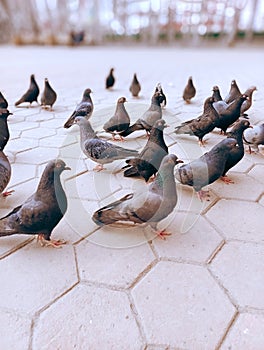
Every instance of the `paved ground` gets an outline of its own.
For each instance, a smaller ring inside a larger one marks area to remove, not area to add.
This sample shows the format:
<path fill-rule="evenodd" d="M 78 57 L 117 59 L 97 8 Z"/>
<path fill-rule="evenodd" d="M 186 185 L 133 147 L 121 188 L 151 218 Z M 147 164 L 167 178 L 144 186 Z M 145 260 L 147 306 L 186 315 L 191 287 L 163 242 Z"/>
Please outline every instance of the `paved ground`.
<path fill-rule="evenodd" d="M 113 173 L 125 164 L 121 160 L 108 165 L 106 170 L 99 173 L 93 172 L 94 163 L 86 159 L 80 150 L 78 126 L 65 130 L 62 126 L 87 87 L 92 88 L 95 108 L 91 121 L 96 130 L 102 130 L 102 123 L 112 115 L 118 96 L 128 97 L 127 109 L 133 122 L 148 107 L 151 95 L 157 82 L 161 82 L 168 97 L 168 105 L 164 112 L 164 118 L 170 126 L 166 131 L 166 140 L 171 153 L 175 153 L 185 161 L 196 158 L 224 137 L 215 132 L 207 136 L 208 145 L 201 149 L 193 137 L 177 137 L 172 131 L 179 122 L 196 116 L 201 112 L 204 99 L 210 95 L 213 85 L 219 85 L 223 95 L 228 92 L 231 80 L 235 78 L 242 90 L 253 84 L 258 87 L 249 116 L 253 124 L 263 121 L 263 50 L 255 49 L 219 50 L 107 48 L 28 48 L 0 47 L 1 69 L 0 89 L 10 103 L 9 109 L 15 114 L 9 117 L 11 138 L 5 150 L 12 164 L 12 178 L 8 188 L 16 190 L 11 197 L 0 199 L 1 216 L 22 202 L 35 190 L 40 175 L 47 161 L 59 155 L 73 170 L 62 176 L 69 203 L 67 214 L 54 230 L 53 237 L 66 239 L 69 243 L 61 249 L 41 248 L 35 239 L 27 236 L 4 237 L 0 241 L 0 349 L 94 349 L 134 349 L 138 350 L 185 349 L 191 350 L 220 349 L 260 350 L 264 348 L 264 244 L 263 224 L 264 205 L 263 154 L 247 155 L 229 174 L 235 183 L 230 186 L 218 181 L 208 187 L 212 196 L 209 202 L 201 203 L 191 189 L 177 184 L 178 202 L 176 210 L 159 225 L 167 228 L 173 234 L 165 241 L 158 239 L 146 228 L 98 228 L 91 220 L 92 213 L 99 207 L 132 191 L 144 191 L 146 184 L 141 180 L 125 179 L 121 173 Z M 34 73 L 42 91 L 45 76 L 58 93 L 58 99 L 53 112 L 41 110 L 38 106 L 30 108 L 15 108 L 14 103 L 27 88 L 30 73 Z M 189 74 L 193 77 L 198 92 L 192 104 L 186 106 L 180 97 Z M 127 88 L 135 71 L 142 84 L 141 99 L 132 99 Z M 111 66 L 115 67 L 117 82 L 113 91 L 104 91 L 104 79 Z M 146 141 L 139 132 L 127 139 L 125 145 L 140 150 Z"/>

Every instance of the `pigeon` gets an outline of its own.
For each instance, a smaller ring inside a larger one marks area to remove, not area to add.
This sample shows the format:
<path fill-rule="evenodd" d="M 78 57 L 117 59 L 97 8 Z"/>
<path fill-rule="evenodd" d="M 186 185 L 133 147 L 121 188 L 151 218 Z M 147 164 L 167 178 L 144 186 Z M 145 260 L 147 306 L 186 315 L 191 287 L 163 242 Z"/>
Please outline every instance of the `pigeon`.
<path fill-rule="evenodd" d="M 187 85 L 185 87 L 183 92 L 183 96 L 182 96 L 185 102 L 188 104 L 190 103 L 192 98 L 195 96 L 196 92 L 196 90 L 193 84 L 193 81 L 191 75 L 188 80 Z"/>
<path fill-rule="evenodd" d="M 115 78 L 113 74 L 114 70 L 114 68 L 111 68 L 109 74 L 106 78 L 105 85 L 106 89 L 109 89 L 113 87 L 115 82 Z"/>
<path fill-rule="evenodd" d="M 129 136 L 128 135 L 137 130 L 146 130 L 146 131 L 148 135 L 152 127 L 157 120 L 162 119 L 162 113 L 161 104 L 163 100 L 163 98 L 160 92 L 155 92 L 153 96 L 152 95 L 151 103 L 150 107 L 145 112 L 135 123 L 128 128 L 123 132 L 119 134 L 123 137 Z"/>
<path fill-rule="evenodd" d="M 4 150 L 5 147 L 8 141 L 10 136 L 9 131 L 7 120 L 8 116 L 13 114 L 8 111 L 10 110 L 4 109 L 0 109 L 0 150 Z"/>
<path fill-rule="evenodd" d="M 167 104 L 167 100 L 166 96 L 163 91 L 162 87 L 160 83 L 158 83 L 155 89 L 154 93 L 157 92 L 161 93 L 160 94 L 160 103 L 161 107 L 165 108 L 166 104 Z"/>
<path fill-rule="evenodd" d="M 117 102 L 115 111 L 114 116 L 110 118 L 110 120 L 105 123 L 103 127 L 104 130 L 112 134 L 113 141 L 116 141 L 115 134 L 119 134 L 121 141 L 122 140 L 123 142 L 123 138 L 120 134 L 122 132 L 127 130 L 130 124 L 130 118 L 125 108 L 124 103 L 127 102 L 126 98 L 124 97 L 120 97 Z"/>
<path fill-rule="evenodd" d="M 7 109 L 8 107 L 8 103 L 7 101 L 1 92 L 0 93 L 0 109 Z"/>
<path fill-rule="evenodd" d="M 17 234 L 38 234 L 38 239 L 42 245 L 57 247 L 66 242 L 60 241 L 51 240 L 50 237 L 53 229 L 60 221 L 63 217 L 67 209 L 67 199 L 60 180 L 61 173 L 65 170 L 71 170 L 66 165 L 64 161 L 60 159 L 56 159 L 49 162 L 44 170 L 35 193 L 31 196 L 22 204 L 14 209 L 7 215 L 0 219 L 0 236 L 7 236 Z"/>
<path fill-rule="evenodd" d="M 258 153 L 259 151 L 259 145 L 264 145 L 264 123 L 261 123 L 263 124 L 252 126 L 254 127 L 245 130 L 243 134 L 243 138 L 245 142 L 245 143 L 249 145 L 249 152 L 252 153 L 252 146 L 254 150 L 254 151 Z"/>
<path fill-rule="evenodd" d="M 141 90 L 141 86 L 137 78 L 137 76 L 135 72 L 133 78 L 133 79 L 129 88 L 129 90 L 131 93 L 133 97 L 138 97 L 138 95 Z"/>
<path fill-rule="evenodd" d="M 77 105 L 75 109 L 64 125 L 64 128 L 70 128 L 74 123 L 74 121 L 75 117 L 80 116 L 84 117 L 88 120 L 91 116 L 94 108 L 93 102 L 90 95 L 92 92 L 90 88 L 86 88 L 83 94 L 83 96 L 81 102 Z"/>
<path fill-rule="evenodd" d="M 45 78 L 45 85 L 44 90 L 41 97 L 41 105 L 45 107 L 44 108 L 47 106 L 50 106 L 50 110 L 52 110 L 52 107 L 55 102 L 57 98 L 57 95 L 53 88 L 51 87 L 47 78 Z"/>
<path fill-rule="evenodd" d="M 37 99 L 39 94 L 39 88 L 35 80 L 35 77 L 33 73 L 30 77 L 30 85 L 28 89 L 24 95 L 15 103 L 15 106 L 17 106 L 25 102 L 29 102 L 30 106 L 34 101 L 38 103 Z"/>
<path fill-rule="evenodd" d="M 156 121 L 150 132 L 150 135 L 147 143 L 143 149 L 140 153 L 138 158 L 133 158 L 126 161 L 128 165 L 122 168 L 130 167 L 124 171 L 124 176 L 127 177 L 140 176 L 144 178 L 146 183 L 152 175 L 156 174 L 158 170 L 162 160 L 168 153 L 168 148 L 164 140 L 163 134 L 163 130 L 167 127 L 166 123 L 163 119 L 159 119 L 161 120 Z"/>
<path fill-rule="evenodd" d="M 240 90 L 237 85 L 236 80 L 232 80 L 230 90 L 228 94 L 225 98 L 224 101 L 228 104 L 229 104 L 235 100 L 239 97 L 241 96 L 241 94 Z"/>
<path fill-rule="evenodd" d="M 221 129 L 221 133 L 227 134 L 226 133 L 227 128 L 233 124 L 240 116 L 241 112 L 241 107 L 244 101 L 246 101 L 248 97 L 245 95 L 241 95 L 232 103 L 230 103 L 228 107 L 223 111 L 219 114 L 219 118 L 216 123 L 216 127 Z"/>
<path fill-rule="evenodd" d="M 100 171 L 104 169 L 103 165 L 115 161 L 115 160 L 138 156 L 138 151 L 134 150 L 123 148 L 101 139 L 97 136 L 90 123 L 88 120 L 82 117 L 76 117 L 75 122 L 80 128 L 80 142 L 81 148 L 83 152 L 87 157 L 96 162 L 99 163 L 94 169 L 95 170 Z"/>
<path fill-rule="evenodd" d="M 187 134 L 197 136 L 199 141 L 199 145 L 202 146 L 204 145 L 203 137 L 214 129 L 219 118 L 219 116 L 213 106 L 214 100 L 212 97 L 208 97 L 204 103 L 204 109 L 203 114 L 196 118 L 182 123 L 181 125 L 175 127 L 175 134 Z"/>
<path fill-rule="evenodd" d="M 215 102 L 213 103 L 213 107 L 215 108 L 218 113 L 219 114 L 224 111 L 226 110 L 229 105 L 223 100 L 218 86 L 214 86 L 213 88 L 213 92 L 212 96 Z"/>
<path fill-rule="evenodd" d="M 241 107 L 241 116 L 247 116 L 247 114 L 245 112 L 250 108 L 252 104 L 252 100 L 253 92 L 257 90 L 256 86 L 252 86 L 246 90 L 244 94 L 245 95 L 249 98 L 245 101 L 243 103 Z"/>
<path fill-rule="evenodd" d="M 154 230 L 158 236 L 164 239 L 164 236 L 169 234 L 164 230 L 159 232 L 157 228 L 158 223 L 169 215 L 175 208 L 177 201 L 177 194 L 175 180 L 173 172 L 174 166 L 182 161 L 177 158 L 173 153 L 163 158 L 158 174 L 154 181 L 146 186 L 146 191 L 135 193 L 130 193 L 116 201 L 101 208 L 95 212 L 92 217 L 93 221 L 99 226 L 109 225 L 118 222 L 131 222 L 135 224 L 147 224 Z"/>
<path fill-rule="evenodd" d="M 227 133 L 227 137 L 230 138 L 236 139 L 238 147 L 235 148 L 231 150 L 226 161 L 224 171 L 221 178 L 224 182 L 228 184 L 233 183 L 233 181 L 225 174 L 233 167 L 243 158 L 244 154 L 243 133 L 247 128 L 251 128 L 250 123 L 248 120 L 239 120 L 237 123 L 236 122 L 230 132 Z"/>
<path fill-rule="evenodd" d="M 175 175 L 177 180 L 184 185 L 192 186 L 197 193 L 201 201 L 208 195 L 207 191 L 203 191 L 202 188 L 207 185 L 212 183 L 221 177 L 224 173 L 225 165 L 231 151 L 238 147 L 236 139 L 230 138 L 226 138 L 213 147 L 210 151 L 206 153 L 197 159 L 194 160 L 187 164 L 185 164 L 176 169 Z"/>
<path fill-rule="evenodd" d="M 11 166 L 8 159 L 2 150 L 0 150 L 0 193 L 5 197 L 9 195 L 13 192 L 12 190 L 10 191 L 3 192 L 10 180 L 11 176 Z"/>

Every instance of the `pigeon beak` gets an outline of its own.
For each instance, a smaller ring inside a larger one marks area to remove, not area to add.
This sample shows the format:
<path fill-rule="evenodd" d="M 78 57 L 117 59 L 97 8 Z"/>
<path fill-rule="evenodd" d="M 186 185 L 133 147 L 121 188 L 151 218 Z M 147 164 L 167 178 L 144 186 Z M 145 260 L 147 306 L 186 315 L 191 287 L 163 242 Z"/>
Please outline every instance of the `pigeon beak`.
<path fill-rule="evenodd" d="M 67 166 L 66 167 L 65 165 L 64 170 L 71 170 L 71 168 Z"/>
<path fill-rule="evenodd" d="M 177 160 L 177 164 L 180 163 L 184 163 L 184 161 L 179 159 Z"/>
<path fill-rule="evenodd" d="M 171 126 L 167 124 L 164 124 L 165 129 L 166 128 Z"/>

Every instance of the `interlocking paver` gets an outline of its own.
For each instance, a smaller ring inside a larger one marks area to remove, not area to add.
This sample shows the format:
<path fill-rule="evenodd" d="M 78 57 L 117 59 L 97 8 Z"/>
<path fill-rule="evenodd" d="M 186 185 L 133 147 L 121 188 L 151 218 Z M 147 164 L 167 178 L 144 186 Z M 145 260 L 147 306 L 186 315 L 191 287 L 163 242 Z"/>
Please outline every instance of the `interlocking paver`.
<path fill-rule="evenodd" d="M 86 285 L 79 285 L 60 299 L 41 314 L 33 334 L 33 350 L 62 348 L 67 349 L 112 349 L 117 348 L 121 350 L 137 350 L 141 348 L 142 344 L 141 336 L 134 317 L 131 311 L 129 299 L 125 293 Z"/>
<path fill-rule="evenodd" d="M 221 199 L 206 213 L 206 217 L 211 221 L 226 238 L 231 239 L 245 240 L 246 241 L 263 242 L 264 239 L 262 227 L 263 207 L 257 203 L 244 201 L 235 200 Z"/>
<path fill-rule="evenodd" d="M 174 258 L 178 261 L 184 261 L 205 262 L 220 244 L 223 240 L 216 231 L 208 224 L 204 218 L 199 215 L 188 213 L 177 213 L 172 221 L 168 226 L 168 231 L 173 234 L 165 241 L 157 239 L 153 241 L 154 246 L 157 252 L 160 257 Z"/>
<path fill-rule="evenodd" d="M 31 320 L 24 316 L 19 315 L 11 311 L 6 310 L 1 308 L 0 315 L 0 321 L 2 326 L 0 330 L 0 349 L 10 349 L 14 348 L 14 343 L 17 350 L 21 350 L 28 349 L 30 341 L 31 324 Z"/>
<path fill-rule="evenodd" d="M 165 344 L 176 347 L 187 349 L 214 349 L 224 333 L 233 316 L 235 310 L 223 291 L 219 288 L 213 279 L 203 267 L 186 264 L 180 264 L 173 262 L 160 262 L 136 285 L 132 291 L 132 295 L 134 299 L 137 310 L 149 343 Z"/>
<path fill-rule="evenodd" d="M 30 314 L 32 314 L 46 306 L 62 294 L 68 290 L 71 286 L 77 282 L 77 277 L 73 247 L 69 245 L 59 249 L 44 249 L 35 241 L 0 261 L 0 279 L 2 282 L 0 307 L 4 308 L 8 308 Z"/>
<path fill-rule="evenodd" d="M 238 305 L 242 307 L 254 307 L 260 309 L 264 309 L 264 302 L 261 294 L 264 292 L 264 286 L 262 282 L 264 277 L 264 273 L 263 269 L 264 263 L 264 245 L 257 245 L 253 243 L 237 242 L 230 242 L 223 247 L 223 248 L 212 262 L 211 269 L 213 273 L 221 282 L 235 300 Z"/>
<path fill-rule="evenodd" d="M 245 313 L 240 315 L 231 329 L 224 342 L 221 347 L 221 350 L 234 350 L 238 349 L 257 350 L 262 350 L 264 347 L 264 315 L 258 314 L 249 314 Z"/>
<path fill-rule="evenodd" d="M 109 285 L 122 287 L 125 288 L 129 286 L 144 270 L 155 258 L 148 244 L 144 244 L 134 247 L 119 249 L 111 249 L 94 244 L 87 241 L 83 241 L 76 246 L 78 264 L 79 268 L 80 278 L 87 281 L 92 282 L 104 283 Z M 134 256 L 138 256 L 137 260 Z"/>

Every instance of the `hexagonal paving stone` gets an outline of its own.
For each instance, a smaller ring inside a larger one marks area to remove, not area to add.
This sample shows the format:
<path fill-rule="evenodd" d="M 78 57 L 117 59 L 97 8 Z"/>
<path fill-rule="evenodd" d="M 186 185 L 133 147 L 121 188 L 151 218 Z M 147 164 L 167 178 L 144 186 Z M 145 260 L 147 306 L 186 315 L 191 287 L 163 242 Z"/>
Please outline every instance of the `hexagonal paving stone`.
<path fill-rule="evenodd" d="M 131 312 L 129 301 L 126 294 L 121 292 L 83 285 L 79 285 L 61 298 L 55 303 L 41 314 L 33 334 L 32 350 L 49 349 L 107 349 L 136 350 L 141 349 L 142 344 L 140 334 L 136 323 L 134 317 Z"/>
<path fill-rule="evenodd" d="M 245 174 L 238 173 L 232 172 L 228 172 L 228 176 L 235 184 L 227 184 L 220 180 L 220 179 L 212 184 L 213 191 L 221 198 L 241 199 L 244 200 L 256 201 L 263 192 L 263 184 L 249 176 Z M 251 189 L 254 188 L 254 191 Z"/>
<path fill-rule="evenodd" d="M 11 173 L 11 178 L 8 187 L 12 187 L 19 184 L 31 179 L 35 178 L 36 174 L 36 165 L 26 164 L 22 164 L 18 162 L 12 164 Z"/>
<path fill-rule="evenodd" d="M 115 177 L 111 176 L 107 171 L 95 172 L 97 171 L 90 171 L 82 174 L 78 176 L 68 180 L 65 183 L 65 187 L 67 191 L 68 195 L 74 198 L 79 198 L 89 200 L 100 200 L 119 190 L 121 186 L 117 181 Z"/>
<path fill-rule="evenodd" d="M 160 257 L 175 258 L 179 260 L 201 262 L 205 262 L 220 244 L 222 239 L 216 231 L 208 224 L 204 218 L 199 215 L 194 215 L 190 213 L 177 213 L 172 221 L 168 226 L 167 230 L 173 234 L 164 241 L 157 239 L 153 240 L 154 247 Z"/>
<path fill-rule="evenodd" d="M 264 264 L 264 246 L 253 243 L 235 242 L 230 242 L 225 245 L 212 262 L 211 266 L 211 270 L 213 273 L 221 282 L 238 304 L 243 307 L 249 307 L 264 308 L 264 299 L 263 301 L 264 286 L 263 282 L 264 278 L 264 272 L 263 268 Z"/>
<path fill-rule="evenodd" d="M 21 137 L 26 138 L 32 138 L 39 139 L 44 138 L 48 136 L 56 135 L 56 131 L 53 129 L 41 127 L 40 127 L 36 129 L 32 129 L 24 131 L 23 130 Z"/>
<path fill-rule="evenodd" d="M 264 175 L 263 177 L 264 171 L 264 164 L 259 164 L 255 165 L 249 172 L 248 175 L 252 177 L 258 181 L 262 183 L 264 183 Z"/>
<path fill-rule="evenodd" d="M 228 334 L 224 342 L 221 347 L 221 350 L 235 350 L 239 349 L 254 350 L 260 350 L 264 349 L 264 315 L 252 314 L 241 314 L 235 322 Z"/>
<path fill-rule="evenodd" d="M 226 330 L 234 314 L 235 309 L 221 289 L 217 285 L 206 269 L 202 267 L 185 264 L 180 264 L 172 262 L 160 262 L 132 289 L 132 296 L 135 301 L 135 305 L 145 332 L 148 342 L 155 344 L 168 344 L 166 345 L 187 349 L 214 349 Z"/>
<path fill-rule="evenodd" d="M 30 337 L 31 325 L 31 320 L 23 316 L 18 315 L 14 312 L 1 309 L 0 312 L 0 322 L 2 326 L 0 328 L 0 349 L 10 349 L 23 350 L 29 348 Z"/>
<path fill-rule="evenodd" d="M 136 247 L 124 249 L 115 249 L 107 248 L 84 241 L 76 246 L 77 258 L 79 268 L 80 278 L 92 282 L 105 283 L 114 286 L 126 288 L 133 282 L 146 267 L 150 265 L 155 258 L 148 244 L 146 243 Z M 134 259 L 136 255 L 138 259 Z"/>
<path fill-rule="evenodd" d="M 54 249 L 47 247 L 42 247 L 35 241 L 0 261 L 0 278 L 2 285 L 0 292 L 0 307 L 10 308 L 32 314 L 47 305 L 77 282 L 77 277 L 73 247 L 68 244 L 61 249 Z"/>
<path fill-rule="evenodd" d="M 223 199 L 218 202 L 206 213 L 206 217 L 221 231 L 224 236 L 229 239 L 235 239 L 259 242 L 264 242 L 262 218 L 263 220 L 263 208 L 260 204 L 253 202 L 249 202 L 234 200 L 229 200 Z"/>
<path fill-rule="evenodd" d="M 31 150 L 26 151 L 18 153 L 16 156 L 16 162 L 18 163 L 37 164 L 41 164 L 47 162 L 52 159 L 56 158 L 58 155 L 58 150 L 55 148 L 53 148 L 38 147 Z"/>
<path fill-rule="evenodd" d="M 8 141 L 8 143 L 6 147 L 6 150 L 16 154 L 16 153 L 34 148 L 38 146 L 38 142 L 40 142 L 36 139 L 30 139 L 16 138 L 18 139 L 13 139 Z"/>

